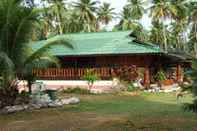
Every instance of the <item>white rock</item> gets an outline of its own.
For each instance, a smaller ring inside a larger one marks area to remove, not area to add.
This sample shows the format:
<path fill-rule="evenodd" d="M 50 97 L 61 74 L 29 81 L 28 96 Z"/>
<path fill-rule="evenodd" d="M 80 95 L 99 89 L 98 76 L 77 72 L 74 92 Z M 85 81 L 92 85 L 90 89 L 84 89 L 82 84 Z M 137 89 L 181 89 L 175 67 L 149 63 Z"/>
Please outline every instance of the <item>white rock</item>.
<path fill-rule="evenodd" d="M 51 102 L 53 103 L 49 103 L 48 106 L 51 107 L 59 107 L 63 105 L 61 102 Z"/>
<path fill-rule="evenodd" d="M 8 113 L 13 113 L 25 110 L 25 107 L 22 105 L 16 105 L 14 106 L 9 106 L 5 107 L 5 111 Z"/>
<path fill-rule="evenodd" d="M 62 99 L 61 102 L 63 105 L 69 104 L 69 99 Z"/>
<path fill-rule="evenodd" d="M 38 109 L 39 109 L 43 106 L 40 104 L 29 104 L 29 109 L 31 110 Z"/>
<path fill-rule="evenodd" d="M 31 104 L 32 103 L 37 104 L 46 105 L 52 102 L 52 101 L 48 95 L 49 94 L 43 94 L 45 95 L 39 94 L 31 96 L 32 100 Z"/>
<path fill-rule="evenodd" d="M 91 88 L 90 93 L 95 94 L 102 94 L 104 92 L 102 90 L 96 89 L 92 89 Z"/>
<path fill-rule="evenodd" d="M 71 97 L 73 98 L 63 99 L 61 101 L 63 105 L 70 104 L 76 104 L 80 102 L 80 99 L 76 97 Z"/>
<path fill-rule="evenodd" d="M 31 88 L 32 92 L 32 94 L 36 94 L 46 90 L 46 85 L 44 83 L 40 82 L 35 82 L 37 83 L 32 84 Z"/>

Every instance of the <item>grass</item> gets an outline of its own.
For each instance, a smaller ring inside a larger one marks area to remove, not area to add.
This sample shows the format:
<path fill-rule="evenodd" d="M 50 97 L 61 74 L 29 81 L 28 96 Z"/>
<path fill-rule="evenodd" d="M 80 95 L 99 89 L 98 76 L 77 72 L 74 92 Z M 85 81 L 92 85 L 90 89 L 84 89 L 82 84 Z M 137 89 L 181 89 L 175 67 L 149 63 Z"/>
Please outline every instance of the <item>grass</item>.
<path fill-rule="evenodd" d="M 46 109 L 38 110 L 30 112 L 25 112 L 8 115 L 4 116 L 0 116 L 0 130 L 11 131 L 76 131 L 92 131 L 96 130 L 101 131 L 131 131 L 135 130 L 150 131 L 159 131 L 157 130 L 170 131 L 176 130 L 179 131 L 190 131 L 197 130 L 197 115 L 193 113 L 189 112 L 184 112 L 181 107 L 181 103 L 191 101 L 191 97 L 184 97 L 177 103 L 176 99 L 175 94 L 163 94 L 165 93 L 157 94 L 146 94 L 142 93 L 142 94 L 138 96 L 134 96 L 122 94 L 118 95 L 85 95 L 63 94 L 66 96 L 77 96 L 81 98 L 81 103 L 77 105 L 67 105 L 62 108 L 54 109 Z"/>

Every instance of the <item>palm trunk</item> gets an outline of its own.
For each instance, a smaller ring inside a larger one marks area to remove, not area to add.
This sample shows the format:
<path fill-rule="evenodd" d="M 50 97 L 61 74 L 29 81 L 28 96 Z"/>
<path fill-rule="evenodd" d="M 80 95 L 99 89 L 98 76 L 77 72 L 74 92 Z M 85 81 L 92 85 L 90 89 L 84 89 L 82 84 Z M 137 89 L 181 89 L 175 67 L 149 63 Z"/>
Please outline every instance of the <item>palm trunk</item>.
<path fill-rule="evenodd" d="M 197 58 L 197 43 L 194 43 L 194 57 Z"/>
<path fill-rule="evenodd" d="M 164 50 L 166 53 L 168 49 L 167 48 L 167 41 L 166 34 L 165 25 L 163 25 L 163 31 L 164 43 Z"/>
<path fill-rule="evenodd" d="M 61 25 L 61 22 L 59 22 L 58 26 L 59 24 L 59 33 L 60 35 L 63 34 L 63 29 Z"/>

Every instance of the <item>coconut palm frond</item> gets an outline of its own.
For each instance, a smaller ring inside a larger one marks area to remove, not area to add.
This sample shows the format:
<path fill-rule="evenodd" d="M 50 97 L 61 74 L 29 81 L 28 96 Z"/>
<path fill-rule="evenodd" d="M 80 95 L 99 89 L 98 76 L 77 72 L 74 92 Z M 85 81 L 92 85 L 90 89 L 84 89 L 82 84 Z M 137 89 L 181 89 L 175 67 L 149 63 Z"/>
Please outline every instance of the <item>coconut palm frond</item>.
<path fill-rule="evenodd" d="M 0 73 L 3 72 L 9 72 L 9 73 L 13 72 L 14 66 L 13 62 L 12 61 L 7 55 L 6 53 L 2 52 L 0 52 L 0 64 L 1 62 L 0 67 Z"/>
<path fill-rule="evenodd" d="M 61 38 L 55 38 L 57 37 L 46 40 L 46 43 L 45 41 L 44 46 L 39 49 L 31 54 L 26 60 L 24 63 L 26 63 L 23 65 L 29 64 L 27 63 L 31 63 L 31 61 L 33 61 L 37 59 L 39 59 L 44 56 L 44 57 L 49 56 L 48 53 L 49 53 L 49 49 L 54 45 L 60 44 L 68 48 L 74 49 L 73 48 L 73 47 L 69 41 L 68 39 L 63 38 L 59 39 Z"/>
<path fill-rule="evenodd" d="M 35 69 L 45 69 L 49 67 L 55 67 L 60 68 L 59 60 L 55 57 L 51 56 L 46 56 L 48 57 L 41 57 L 38 59 L 36 59 L 27 64 L 26 64 L 25 68 L 26 70 L 24 71 L 31 73 L 32 70 Z"/>

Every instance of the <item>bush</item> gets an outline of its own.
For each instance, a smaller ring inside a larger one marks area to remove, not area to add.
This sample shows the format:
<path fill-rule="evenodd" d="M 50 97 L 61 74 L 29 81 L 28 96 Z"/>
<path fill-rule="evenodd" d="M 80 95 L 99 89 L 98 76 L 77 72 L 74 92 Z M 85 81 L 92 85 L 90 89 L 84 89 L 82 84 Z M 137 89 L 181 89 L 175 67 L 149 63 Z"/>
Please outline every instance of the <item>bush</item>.
<path fill-rule="evenodd" d="M 4 108 L 2 107 L 14 105 L 16 99 L 19 93 L 18 94 L 17 85 L 16 83 L 9 83 L 8 85 L 10 86 L 0 88 L 0 108 Z"/>
<path fill-rule="evenodd" d="M 90 89 L 93 87 L 94 82 L 100 79 L 98 75 L 96 74 L 94 70 L 87 70 L 82 78 L 84 80 L 88 81 L 89 90 Z"/>
<path fill-rule="evenodd" d="M 89 90 L 77 87 L 78 88 L 70 88 L 63 90 L 63 93 L 67 93 L 80 94 L 91 94 Z"/>
<path fill-rule="evenodd" d="M 120 81 L 125 81 L 129 82 L 137 80 L 137 79 L 139 75 L 137 69 L 137 67 L 133 65 L 134 66 L 125 66 L 117 68 L 114 68 L 112 72 L 113 76 L 119 78 Z"/>
<path fill-rule="evenodd" d="M 188 103 L 185 103 L 184 105 L 184 109 L 187 111 L 191 111 L 197 113 L 197 96 L 196 98 L 197 94 L 197 59 L 193 59 L 192 64 L 192 71 L 186 73 L 191 77 L 192 81 L 192 85 L 187 86 L 189 87 L 184 87 L 183 85 L 182 89 L 183 87 L 183 91 L 184 91 L 188 90 L 192 92 L 194 96 L 194 100 L 192 104 Z"/>
<path fill-rule="evenodd" d="M 157 73 L 155 77 L 156 80 L 161 81 L 166 80 L 166 78 L 165 73 L 161 70 L 158 72 Z"/>
<path fill-rule="evenodd" d="M 132 84 L 134 83 L 132 83 L 128 85 L 127 91 L 130 92 L 132 92 L 138 89 Z"/>

